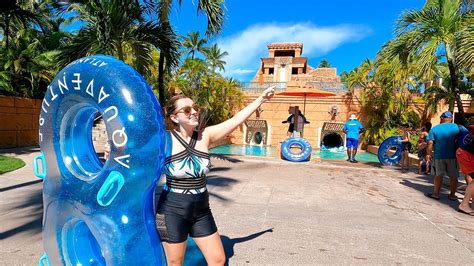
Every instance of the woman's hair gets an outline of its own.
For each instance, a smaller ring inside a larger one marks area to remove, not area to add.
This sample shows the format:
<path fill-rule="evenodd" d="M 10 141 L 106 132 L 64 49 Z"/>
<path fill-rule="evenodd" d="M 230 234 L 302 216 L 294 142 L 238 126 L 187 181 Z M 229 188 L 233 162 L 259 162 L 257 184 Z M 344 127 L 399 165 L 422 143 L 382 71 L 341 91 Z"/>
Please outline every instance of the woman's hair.
<path fill-rule="evenodd" d="M 427 123 L 426 121 L 425 125 L 424 123 L 426 131 L 430 131 L 432 127 L 432 123 L 428 121 Z"/>
<path fill-rule="evenodd" d="M 186 96 L 181 94 L 180 95 L 176 95 L 171 98 L 168 102 L 165 107 L 165 117 L 170 120 L 172 124 L 176 126 L 177 124 L 170 119 L 170 116 L 176 111 L 177 105 L 176 107 L 176 102 L 181 99 L 183 99 L 190 98 Z"/>

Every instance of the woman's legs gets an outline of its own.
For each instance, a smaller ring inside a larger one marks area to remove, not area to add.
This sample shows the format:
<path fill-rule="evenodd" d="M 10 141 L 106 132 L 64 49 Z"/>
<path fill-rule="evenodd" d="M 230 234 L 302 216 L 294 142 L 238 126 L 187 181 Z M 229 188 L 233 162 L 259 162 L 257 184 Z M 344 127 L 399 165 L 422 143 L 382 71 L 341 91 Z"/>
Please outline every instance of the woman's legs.
<path fill-rule="evenodd" d="M 408 151 L 404 150 L 402 153 L 402 169 L 405 169 L 405 166 L 407 169 L 409 165 L 408 160 Z"/>
<path fill-rule="evenodd" d="M 422 159 L 419 159 L 418 164 L 418 174 L 421 174 L 423 161 Z"/>
<path fill-rule="evenodd" d="M 206 260 L 207 264 L 211 266 L 216 265 L 224 265 L 226 259 L 225 256 L 224 250 L 221 239 L 220 240 L 220 236 L 217 232 L 213 234 L 205 237 L 194 237 L 193 239 L 203 254 Z"/>
<path fill-rule="evenodd" d="M 471 213 L 474 212 L 474 211 L 469 204 L 470 199 L 473 198 L 474 194 L 474 182 L 471 182 L 466 188 L 464 197 L 458 208 L 459 209 L 467 213 Z"/>
<path fill-rule="evenodd" d="M 165 252 L 167 264 L 169 266 L 179 265 L 179 266 L 183 265 L 185 251 L 186 249 L 186 241 L 179 243 L 169 243 L 163 242 L 163 247 Z"/>

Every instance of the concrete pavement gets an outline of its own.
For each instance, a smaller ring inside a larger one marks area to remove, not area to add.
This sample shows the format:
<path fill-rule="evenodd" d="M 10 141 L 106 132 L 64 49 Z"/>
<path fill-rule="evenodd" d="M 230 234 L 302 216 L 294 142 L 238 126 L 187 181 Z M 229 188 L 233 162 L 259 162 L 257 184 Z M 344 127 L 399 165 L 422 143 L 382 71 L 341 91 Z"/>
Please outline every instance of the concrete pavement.
<path fill-rule="evenodd" d="M 474 260 L 474 218 L 455 211 L 459 202 L 449 201 L 445 190 L 442 200 L 438 201 L 425 197 L 424 193 L 432 190 L 432 178 L 411 173 L 402 173 L 396 168 L 381 168 L 373 164 L 352 164 L 344 162 L 328 162 L 291 163 L 273 159 L 260 159 L 240 157 L 221 157 L 212 159 L 213 169 L 209 176 L 208 184 L 212 209 L 231 265 L 299 265 L 334 264 L 472 264 Z M 41 184 L 33 175 L 31 162 L 38 149 L 16 152 L 28 164 L 21 169 L 0 176 L 0 265 L 35 265 L 43 250 L 41 240 L 41 223 L 42 215 Z"/>

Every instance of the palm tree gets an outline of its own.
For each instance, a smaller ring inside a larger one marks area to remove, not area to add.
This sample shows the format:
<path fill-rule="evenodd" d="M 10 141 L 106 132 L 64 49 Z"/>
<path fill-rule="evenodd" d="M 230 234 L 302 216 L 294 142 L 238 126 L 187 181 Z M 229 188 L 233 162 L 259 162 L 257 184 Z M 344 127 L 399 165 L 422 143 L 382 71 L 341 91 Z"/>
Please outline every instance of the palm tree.
<path fill-rule="evenodd" d="M 8 49 L 9 45 L 9 41 L 11 33 L 10 32 L 11 23 L 22 24 L 23 28 L 27 28 L 30 23 L 34 22 L 36 18 L 35 14 L 31 11 L 31 7 L 35 1 L 6 0 L 4 0 L 0 6 L 0 27 L 2 28 L 5 41 L 5 48 Z"/>
<path fill-rule="evenodd" d="M 206 35 L 211 36 L 219 33 L 222 29 L 224 18 L 224 9 L 225 9 L 223 0 L 198 0 L 197 12 L 202 12 L 206 15 L 207 21 L 207 26 Z M 182 0 L 175 1 L 171 0 L 164 1 L 152 0 L 145 0 L 144 2 L 149 12 L 153 14 L 156 9 L 157 18 L 160 22 L 160 24 L 166 26 L 170 32 L 174 33 L 169 21 L 169 15 L 175 2 L 181 7 Z M 160 53 L 159 66 L 159 75 L 158 82 L 159 100 L 162 107 L 165 103 L 164 82 L 165 62 L 166 53 Z M 167 68 L 168 74 L 171 68 Z"/>
<path fill-rule="evenodd" d="M 191 55 L 191 58 L 194 59 L 195 57 L 195 53 L 197 52 L 201 52 L 201 53 L 205 50 L 205 46 L 207 43 L 207 39 L 203 38 L 200 38 L 200 36 L 199 32 L 191 32 L 186 35 L 189 37 L 183 37 L 183 41 L 182 44 L 185 51 L 187 51 L 187 56 Z"/>
<path fill-rule="evenodd" d="M 213 44 L 211 47 L 207 48 L 203 48 L 203 52 L 211 69 L 214 73 L 216 69 L 218 69 L 224 71 L 225 71 L 225 67 L 224 66 L 226 63 L 222 58 L 228 55 L 227 51 L 221 52 L 221 51 L 217 44 Z"/>
<path fill-rule="evenodd" d="M 330 68 L 331 66 L 329 63 L 326 59 L 322 59 L 320 62 L 320 65 L 319 63 L 318 68 Z"/>
<path fill-rule="evenodd" d="M 106 54 L 114 56 L 121 60 L 131 62 L 133 67 L 139 72 L 147 78 L 150 74 L 150 67 L 153 63 L 152 52 L 154 48 L 159 46 L 162 52 L 170 55 L 169 63 L 177 63 L 179 43 L 170 29 L 155 22 L 145 22 L 142 9 L 132 0 L 120 1 L 122 0 L 98 1 L 99 0 L 91 1 L 84 0 L 65 5 L 65 10 L 78 15 L 73 17 L 67 22 L 81 21 L 85 24 L 73 38 L 70 44 L 61 53 L 59 57 L 59 62 L 64 65 L 78 58 L 90 55 L 99 54 Z"/>
<path fill-rule="evenodd" d="M 462 122 L 465 122 L 465 116 L 460 95 L 458 73 L 463 66 L 472 67 L 474 58 L 473 53 L 474 18 L 470 9 L 466 12 L 463 11 L 463 1 L 459 0 L 428 0 L 424 7 L 420 10 L 409 11 L 405 12 L 397 23 L 396 30 L 396 37 L 384 45 L 379 55 L 384 59 L 390 61 L 398 57 L 404 66 L 408 65 L 411 60 L 417 60 L 421 76 L 427 79 L 431 79 L 430 73 L 433 65 L 438 64 L 438 56 L 442 56 L 448 65 L 449 73 L 451 84 L 450 89 L 454 96 Z"/>

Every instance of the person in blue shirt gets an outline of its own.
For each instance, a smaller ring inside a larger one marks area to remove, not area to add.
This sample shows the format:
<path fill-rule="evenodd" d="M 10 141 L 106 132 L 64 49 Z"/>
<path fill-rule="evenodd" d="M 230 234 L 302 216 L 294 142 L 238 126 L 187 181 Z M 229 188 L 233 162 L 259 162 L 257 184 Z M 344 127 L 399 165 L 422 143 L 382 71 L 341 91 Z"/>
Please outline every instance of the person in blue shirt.
<path fill-rule="evenodd" d="M 431 161 L 431 154 L 434 149 L 434 156 L 432 164 L 433 169 L 433 173 L 435 177 L 434 182 L 434 189 L 432 193 L 425 194 L 429 197 L 438 200 L 440 199 L 440 193 L 443 177 L 447 175 L 450 179 L 450 194 L 447 198 L 454 201 L 458 199 L 455 194 L 457 190 L 458 180 L 458 164 L 456 158 L 456 140 L 461 131 L 468 130 L 463 127 L 453 123 L 453 114 L 449 111 L 445 111 L 440 117 L 440 124 L 434 127 L 430 130 L 427 138 L 428 142 L 426 158 L 427 163 Z"/>
<path fill-rule="evenodd" d="M 354 163 L 355 163 L 359 162 L 355 159 L 355 156 L 357 152 L 359 141 L 359 135 L 363 132 L 364 128 L 361 123 L 357 120 L 357 118 L 355 114 L 351 114 L 349 121 L 347 121 L 344 125 L 343 130 L 346 135 L 346 141 L 347 153 L 348 157 L 347 161 Z"/>

